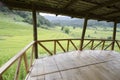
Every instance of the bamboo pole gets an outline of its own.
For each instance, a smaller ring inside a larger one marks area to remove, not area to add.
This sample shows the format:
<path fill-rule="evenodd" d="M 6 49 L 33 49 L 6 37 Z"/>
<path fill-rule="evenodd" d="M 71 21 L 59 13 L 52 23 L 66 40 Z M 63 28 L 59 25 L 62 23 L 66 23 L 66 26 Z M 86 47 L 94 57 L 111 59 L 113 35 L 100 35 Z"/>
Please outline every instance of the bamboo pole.
<path fill-rule="evenodd" d="M 112 45 L 111 50 L 114 50 L 115 42 L 116 38 L 116 34 L 117 22 L 114 22 L 113 35 L 113 41 Z"/>
<path fill-rule="evenodd" d="M 18 63 L 17 68 L 15 74 L 14 80 L 18 80 L 20 68 L 22 59 L 22 55 L 18 60 Z"/>
<path fill-rule="evenodd" d="M 35 57 L 37 60 L 38 56 L 38 52 L 37 39 L 37 23 L 36 14 L 36 10 L 34 8 L 32 13 L 33 19 L 33 35 L 35 43 L 34 45 L 35 49 Z"/>
<path fill-rule="evenodd" d="M 85 34 L 87 25 L 88 20 L 87 16 L 84 20 L 83 31 L 82 30 L 81 42 L 80 49 L 81 51 L 83 46 Z"/>

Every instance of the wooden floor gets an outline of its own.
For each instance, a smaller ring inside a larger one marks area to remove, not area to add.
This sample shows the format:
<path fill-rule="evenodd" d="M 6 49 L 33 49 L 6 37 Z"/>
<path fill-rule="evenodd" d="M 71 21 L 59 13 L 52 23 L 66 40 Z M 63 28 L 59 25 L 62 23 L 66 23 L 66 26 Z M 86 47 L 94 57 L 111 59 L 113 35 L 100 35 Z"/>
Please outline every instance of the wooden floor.
<path fill-rule="evenodd" d="M 120 54 L 116 52 L 112 51 L 108 51 L 94 50 L 86 50 L 84 51 L 78 51 L 68 52 L 64 54 L 59 54 L 54 56 L 48 57 L 41 59 L 37 59 L 35 63 L 32 68 L 30 73 L 26 80 L 120 80 Z"/>

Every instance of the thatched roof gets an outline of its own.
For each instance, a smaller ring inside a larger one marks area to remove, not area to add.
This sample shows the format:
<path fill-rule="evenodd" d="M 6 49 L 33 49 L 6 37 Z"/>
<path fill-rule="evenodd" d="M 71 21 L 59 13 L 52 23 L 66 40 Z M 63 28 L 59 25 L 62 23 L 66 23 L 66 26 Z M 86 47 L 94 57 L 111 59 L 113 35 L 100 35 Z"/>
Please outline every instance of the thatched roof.
<path fill-rule="evenodd" d="M 90 19 L 102 20 L 109 21 L 113 21 L 120 22 L 120 0 L 3 0 L 1 1 L 5 3 L 5 4 L 13 9 L 18 9 L 27 10 L 31 11 L 31 10 L 35 9 L 40 12 L 53 13 L 59 15 L 65 15 L 73 17 L 82 18 L 88 17 Z"/>

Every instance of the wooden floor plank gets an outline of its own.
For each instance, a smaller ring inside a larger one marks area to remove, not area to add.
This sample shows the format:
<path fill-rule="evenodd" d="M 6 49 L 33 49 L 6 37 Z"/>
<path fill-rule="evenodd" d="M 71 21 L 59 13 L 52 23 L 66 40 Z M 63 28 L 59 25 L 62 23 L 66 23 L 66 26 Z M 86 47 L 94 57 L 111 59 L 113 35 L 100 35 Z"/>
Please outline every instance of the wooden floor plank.
<path fill-rule="evenodd" d="M 100 63 L 102 64 L 93 65 L 95 66 L 94 69 L 95 67 L 98 71 L 97 72 L 101 73 L 99 74 L 104 76 L 102 77 L 107 80 L 120 80 L 118 79 L 117 79 L 113 73 L 110 73 L 112 72 L 108 69 L 109 67 L 110 66 L 106 67 L 102 66 L 107 63 Z"/>
<path fill-rule="evenodd" d="M 81 75 L 79 70 L 77 69 L 70 69 L 72 70 L 62 71 L 61 73 L 64 80 L 84 80 Z"/>
<path fill-rule="evenodd" d="M 59 55 L 55 57 L 56 64 L 58 65 L 59 70 L 62 70 L 72 68 L 76 66 L 76 65 L 73 60 L 70 60 L 69 56 L 66 54 L 65 53 L 63 57 L 63 55 Z"/>
<path fill-rule="evenodd" d="M 54 73 L 45 75 L 45 80 L 63 80 L 61 74 L 60 76 L 60 72 L 56 72 L 58 73 Z"/>
<path fill-rule="evenodd" d="M 48 57 L 43 59 L 44 65 L 45 73 L 48 73 L 58 71 L 58 69 L 53 57 Z"/>
<path fill-rule="evenodd" d="M 68 52 L 65 54 L 60 54 L 53 56 L 48 57 L 40 59 L 37 59 L 34 65 L 33 64 L 33 69 L 32 69 L 30 74 L 27 80 L 120 80 L 120 75 L 119 77 L 120 71 L 120 54 L 117 54 L 119 53 L 113 51 L 97 50 L 85 50 L 81 51 L 76 51 Z"/>
<path fill-rule="evenodd" d="M 45 73 L 44 68 L 44 66 L 43 59 L 37 59 L 33 67 L 31 74 L 31 76 L 35 76 L 39 74 L 39 75 Z"/>
<path fill-rule="evenodd" d="M 85 67 L 79 68 L 79 69 L 81 73 L 82 78 L 83 76 L 83 80 L 106 80 L 106 79 L 102 77 L 104 76 L 102 76 L 98 73 L 94 71 L 91 71 L 93 70 L 89 68 L 91 67 L 87 66 Z"/>
<path fill-rule="evenodd" d="M 26 80 L 45 80 L 44 77 L 45 76 L 35 76 L 37 77 L 28 76 L 30 77 Z"/>

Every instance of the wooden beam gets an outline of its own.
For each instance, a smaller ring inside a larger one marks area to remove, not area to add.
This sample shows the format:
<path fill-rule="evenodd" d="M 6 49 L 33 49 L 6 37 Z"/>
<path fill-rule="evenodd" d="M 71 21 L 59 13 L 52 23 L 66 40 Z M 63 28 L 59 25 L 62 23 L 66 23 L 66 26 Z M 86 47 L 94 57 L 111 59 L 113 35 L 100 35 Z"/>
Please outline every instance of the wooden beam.
<path fill-rule="evenodd" d="M 84 20 L 83 31 L 82 30 L 81 42 L 80 49 L 81 51 L 83 46 L 85 34 L 87 25 L 88 20 L 87 16 Z"/>
<path fill-rule="evenodd" d="M 82 0 L 80 1 L 87 4 L 98 5 L 101 3 L 93 2 L 90 0 Z"/>
<path fill-rule="evenodd" d="M 109 13 L 102 14 L 99 16 L 111 16 L 109 15 L 120 13 L 120 10 L 116 10 L 118 11 L 113 11 Z"/>
<path fill-rule="evenodd" d="M 32 13 L 33 19 L 33 33 L 34 41 L 35 41 L 34 45 L 35 49 L 34 47 L 35 51 L 34 49 L 35 53 L 35 57 L 37 60 L 38 56 L 38 52 L 37 39 L 37 23 L 36 14 L 36 10 L 34 8 Z"/>
<path fill-rule="evenodd" d="M 70 6 L 78 1 L 79 0 L 72 0 L 68 2 L 63 8 L 64 9 L 68 8 Z"/>
<path fill-rule="evenodd" d="M 107 6 L 108 6 L 115 3 L 120 2 L 120 0 L 109 0 L 111 1 L 106 1 L 102 3 L 101 4 L 88 9 L 82 12 L 85 13 L 87 12 L 87 13 L 94 10 Z"/>
<path fill-rule="evenodd" d="M 112 14 L 120 13 L 120 8 L 119 8 L 115 6 L 110 6 L 110 10 L 112 8 L 116 10 L 106 13 L 104 13 L 98 16 L 108 16 Z"/>
<path fill-rule="evenodd" d="M 114 22 L 113 35 L 113 41 L 112 45 L 111 50 L 114 50 L 114 47 L 116 38 L 116 34 L 117 22 Z"/>

